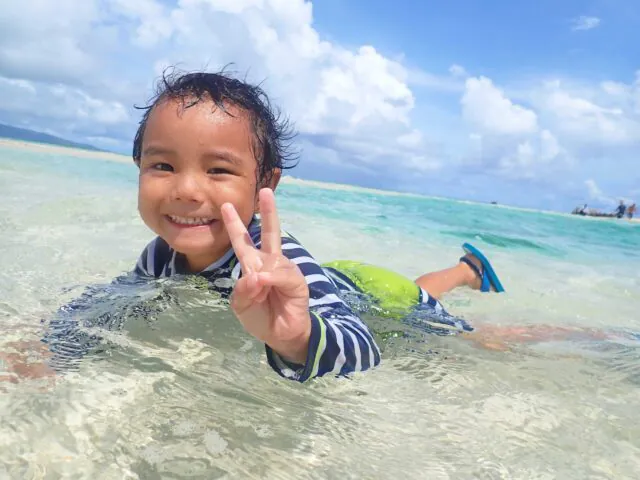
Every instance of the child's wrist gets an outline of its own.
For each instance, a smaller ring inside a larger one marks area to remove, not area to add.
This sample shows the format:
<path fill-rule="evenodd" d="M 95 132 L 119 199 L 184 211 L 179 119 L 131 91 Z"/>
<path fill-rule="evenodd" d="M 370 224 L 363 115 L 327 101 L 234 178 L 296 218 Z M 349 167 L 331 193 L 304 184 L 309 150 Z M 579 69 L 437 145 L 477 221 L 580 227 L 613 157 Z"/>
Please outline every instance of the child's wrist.
<path fill-rule="evenodd" d="M 298 336 L 296 338 L 280 342 L 276 342 L 278 345 L 270 345 L 274 352 L 275 352 L 286 361 L 301 365 L 305 365 L 307 360 L 311 330 L 311 318 L 309 317 L 308 323 L 305 327 L 304 331 Z"/>

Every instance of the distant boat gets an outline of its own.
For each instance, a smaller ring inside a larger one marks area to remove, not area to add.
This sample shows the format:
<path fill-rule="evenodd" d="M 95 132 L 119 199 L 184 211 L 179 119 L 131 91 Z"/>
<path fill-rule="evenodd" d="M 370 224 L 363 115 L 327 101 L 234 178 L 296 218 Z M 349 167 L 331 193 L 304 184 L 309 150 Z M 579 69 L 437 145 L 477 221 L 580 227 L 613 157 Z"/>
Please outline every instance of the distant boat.
<path fill-rule="evenodd" d="M 570 213 L 574 215 L 593 217 L 602 218 L 618 218 L 617 213 L 608 213 L 600 212 L 596 210 L 588 210 L 583 207 L 577 207 Z"/>
<path fill-rule="evenodd" d="M 574 216 L 575 215 L 604 218 L 617 218 L 616 214 L 609 213 L 593 212 L 587 212 L 575 211 L 575 210 L 571 212 Z"/>

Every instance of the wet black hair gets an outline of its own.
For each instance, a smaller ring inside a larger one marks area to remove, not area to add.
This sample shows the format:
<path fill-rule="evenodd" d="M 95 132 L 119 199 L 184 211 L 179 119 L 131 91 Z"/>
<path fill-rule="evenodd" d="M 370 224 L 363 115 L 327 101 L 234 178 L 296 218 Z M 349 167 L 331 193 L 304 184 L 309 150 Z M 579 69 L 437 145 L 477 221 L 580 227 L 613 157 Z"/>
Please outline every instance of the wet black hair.
<path fill-rule="evenodd" d="M 154 107 L 164 100 L 178 100 L 183 108 L 189 108 L 202 102 L 213 102 L 215 106 L 229 115 L 233 116 L 225 106 L 233 105 L 249 114 L 254 139 L 253 150 L 258 165 L 257 174 L 258 185 L 267 185 L 276 169 L 282 170 L 292 168 L 297 164 L 298 156 L 293 147 L 295 132 L 291 124 L 278 108 L 272 106 L 267 95 L 259 85 L 253 85 L 235 78 L 224 70 L 217 73 L 199 72 L 181 73 L 173 69 L 167 69 L 158 81 L 155 94 L 145 106 L 134 106 L 144 112 L 134 139 L 132 156 L 135 163 L 139 166 L 142 153 L 142 143 L 148 119 Z"/>

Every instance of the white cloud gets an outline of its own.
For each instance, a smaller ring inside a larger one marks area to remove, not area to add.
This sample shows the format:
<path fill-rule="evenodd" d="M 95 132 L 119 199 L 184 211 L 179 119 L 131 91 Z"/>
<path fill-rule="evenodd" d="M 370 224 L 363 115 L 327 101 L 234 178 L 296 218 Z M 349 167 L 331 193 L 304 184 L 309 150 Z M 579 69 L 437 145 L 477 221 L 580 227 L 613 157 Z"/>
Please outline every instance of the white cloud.
<path fill-rule="evenodd" d="M 515 155 L 511 158 L 508 157 L 503 159 L 503 166 L 507 167 L 512 168 L 516 167 L 522 169 L 526 169 L 531 166 L 535 159 L 535 154 L 534 149 L 530 141 L 528 140 L 518 144 Z"/>
<path fill-rule="evenodd" d="M 9 75 L 15 78 L 36 79 L 49 78 L 53 80 L 68 82 L 75 82 L 78 77 L 89 73 L 99 64 L 98 59 L 88 50 L 95 42 L 89 38 L 98 39 L 103 30 L 94 30 L 93 25 L 99 18 L 98 4 L 93 0 L 79 2 L 74 0 L 63 0 L 52 2 L 41 0 L 34 1 L 4 2 L 0 12 L 0 74 Z"/>
<path fill-rule="evenodd" d="M 326 131 L 335 131 L 336 127 L 352 130 L 364 121 L 371 120 L 378 122 L 398 122 L 408 125 L 408 113 L 413 107 L 414 101 L 413 94 L 404 81 L 405 74 L 401 67 L 377 53 L 373 47 L 364 46 L 356 53 L 345 51 L 335 52 L 334 64 L 320 72 L 320 81 L 316 92 L 299 120 L 305 130 L 315 133 Z"/>
<path fill-rule="evenodd" d="M 2 109 L 6 112 L 27 114 L 35 112 L 39 115 L 58 120 L 85 122 L 92 122 L 103 125 L 114 125 L 129 121 L 129 116 L 127 108 L 119 102 L 107 101 L 93 97 L 76 87 L 59 84 L 51 85 L 42 85 L 24 80 L 14 80 L 0 77 L 0 98 L 2 98 Z"/>
<path fill-rule="evenodd" d="M 0 98 L 2 99 L 0 111 L 0 122 L 40 131 L 61 137 L 106 148 L 115 148 L 120 151 L 130 150 L 132 132 L 135 126 L 128 109 L 121 102 L 97 98 L 74 86 L 62 85 L 44 85 L 40 83 L 23 80 L 16 80 L 0 77 Z M 104 137 L 110 137 L 112 141 L 105 141 Z"/>
<path fill-rule="evenodd" d="M 499 158 L 497 166 L 498 172 L 509 177 L 516 178 L 533 178 L 541 174 L 548 174 L 550 164 L 566 163 L 568 160 L 554 135 L 547 130 L 543 130 L 537 135 L 533 135 L 528 138 L 517 143 L 514 148 L 512 143 L 506 142 L 500 143 L 498 146 L 503 153 Z"/>
<path fill-rule="evenodd" d="M 560 154 L 562 150 L 555 136 L 551 132 L 547 130 L 543 130 L 540 134 L 540 156 L 543 161 L 550 161 L 555 159 Z"/>
<path fill-rule="evenodd" d="M 423 134 L 418 130 L 414 130 L 409 133 L 401 135 L 397 138 L 398 144 L 404 147 L 410 148 L 414 148 L 420 146 L 423 140 Z"/>
<path fill-rule="evenodd" d="M 173 32 L 173 25 L 165 7 L 154 0 L 110 0 L 109 6 L 114 12 L 127 18 L 132 21 L 140 21 L 136 29 L 136 34 L 133 40 L 135 45 L 145 48 L 154 46 L 158 41 L 170 38 Z"/>
<path fill-rule="evenodd" d="M 630 94 L 632 106 L 634 114 L 640 116 L 640 70 L 637 70 L 635 76 L 635 80 L 632 84 Z"/>
<path fill-rule="evenodd" d="M 464 67 L 461 66 L 456 64 L 454 64 L 450 66 L 449 70 L 450 74 L 454 77 L 463 78 L 468 76 L 468 74 Z"/>
<path fill-rule="evenodd" d="M 490 79 L 485 77 L 467 78 L 465 92 L 461 100 L 464 118 L 469 122 L 485 132 L 490 134 L 509 135 L 530 134 L 538 130 L 537 117 L 535 112 L 520 105 L 514 104 L 510 99 L 506 97 L 503 91 L 496 87 Z"/>
<path fill-rule="evenodd" d="M 148 23 L 171 24 L 171 28 L 156 36 L 154 48 L 162 51 L 162 58 L 155 66 L 156 72 L 163 66 L 180 62 L 185 69 L 219 66 L 233 62 L 238 72 L 249 71 L 249 81 L 266 81 L 265 86 L 275 103 L 282 106 L 295 122 L 298 129 L 304 134 L 366 137 L 380 145 L 390 148 L 396 137 L 409 134 L 415 129 L 410 126 L 409 113 L 414 108 L 414 97 L 408 85 L 408 72 L 402 65 L 381 55 L 374 47 L 365 45 L 353 51 L 322 40 L 313 25 L 312 3 L 301 1 L 266 0 L 262 1 L 183 0 L 172 10 L 132 9 L 130 13 L 138 16 L 138 32 Z M 125 0 L 118 0 L 119 5 L 127 7 Z M 369 161 L 375 161 L 375 154 Z"/>
<path fill-rule="evenodd" d="M 442 166 L 441 162 L 437 158 L 432 158 L 426 155 L 414 154 L 408 156 L 406 164 L 406 172 L 413 176 L 417 173 L 426 173 L 435 171 L 440 169 Z"/>
<path fill-rule="evenodd" d="M 640 84 L 637 73 L 631 82 L 610 81 L 594 82 L 568 78 L 551 80 L 544 80 L 515 84 L 516 88 L 506 87 L 504 95 L 514 103 L 526 103 L 537 116 L 538 132 L 509 136 L 488 133 L 486 129 L 481 131 L 481 139 L 475 138 L 469 141 L 469 165 L 475 165 L 478 170 L 511 178 L 522 178 L 553 183 L 558 191 L 571 191 L 580 202 L 580 194 L 570 186 L 570 180 L 577 174 L 605 180 L 610 184 L 617 184 L 616 189 L 630 196 L 637 181 L 637 152 L 640 145 Z M 592 187 L 595 197 L 602 201 L 609 197 L 601 193 L 599 198 Z M 630 173 L 620 176 L 617 172 L 624 171 Z M 472 127 L 477 131 L 478 126 L 475 122 Z"/>
<path fill-rule="evenodd" d="M 623 96 L 629 94 L 629 87 L 621 82 L 608 81 L 604 81 L 600 84 L 602 89 L 606 94 L 614 96 Z"/>
<path fill-rule="evenodd" d="M 584 182 L 587 189 L 589 198 L 591 200 L 602 203 L 609 204 L 614 202 L 614 199 L 604 194 L 600 188 L 597 184 L 593 179 L 589 179 Z"/>
<path fill-rule="evenodd" d="M 616 82 L 604 82 L 589 88 L 581 88 L 566 86 L 560 80 L 548 82 L 533 95 L 534 101 L 546 119 L 553 125 L 554 129 L 578 143 L 585 145 L 596 143 L 600 145 L 631 145 L 640 143 L 640 112 L 633 108 L 634 96 L 640 89 L 635 85 L 627 85 Z"/>
<path fill-rule="evenodd" d="M 145 103 L 154 80 L 166 66 L 176 65 L 180 68 L 213 70 L 230 63 L 238 74 L 263 85 L 273 102 L 289 114 L 302 134 L 300 142 L 310 146 L 302 163 L 327 160 L 332 165 L 375 176 L 390 165 L 400 172 L 428 172 L 441 167 L 453 177 L 457 168 L 472 168 L 509 177 L 548 178 L 550 173 L 570 166 L 595 152 L 605 159 L 606 148 L 636 148 L 640 143 L 640 73 L 631 81 L 529 83 L 517 92 L 509 80 L 497 85 L 493 80 L 453 63 L 446 72 L 427 73 L 399 56 L 387 57 L 372 45 L 346 47 L 325 39 L 314 27 L 312 2 L 301 0 L 57 0 L 23 0 L 5 4 L 0 10 L 0 118 L 24 125 L 33 125 L 76 140 L 88 139 L 106 146 L 130 142 L 140 113 L 132 110 L 130 105 Z M 461 113 L 450 103 L 460 97 Z M 446 146 L 432 140 L 436 136 L 446 138 Z M 594 25 L 593 19 L 573 25 Z"/>
<path fill-rule="evenodd" d="M 593 201 L 598 203 L 612 206 L 617 204 L 621 200 L 628 204 L 635 203 L 633 199 L 623 195 L 616 197 L 605 194 L 595 181 L 592 179 L 587 179 L 584 183 L 587 188 L 588 195 L 589 199 Z M 634 195 L 633 190 L 629 194 Z"/>
<path fill-rule="evenodd" d="M 584 31 L 593 29 L 599 26 L 601 22 L 600 18 L 593 16 L 581 16 L 572 20 L 572 31 Z"/>
<path fill-rule="evenodd" d="M 465 163 L 485 171 L 511 178 L 527 178 L 544 177 L 548 175 L 550 166 L 555 169 L 565 167 L 571 163 L 571 158 L 549 128 L 541 128 L 538 113 L 533 109 L 520 105 L 507 96 L 503 90 L 495 86 L 491 80 L 485 77 L 472 77 L 467 79 L 465 92 L 461 100 L 464 118 L 473 129 L 469 139 Z"/>
<path fill-rule="evenodd" d="M 0 76 L 0 91 L 4 90 L 4 94 L 1 98 L 7 99 L 11 99 L 11 93 L 14 92 L 18 95 L 36 95 L 37 91 L 33 84 L 30 82 L 25 80 L 5 78 Z"/>
<path fill-rule="evenodd" d="M 411 86 L 424 87 L 434 91 L 446 93 L 456 93 L 464 91 L 464 85 L 463 78 L 455 75 L 449 70 L 450 75 L 439 75 L 414 68 L 410 68 L 408 71 L 407 83 Z"/>
<path fill-rule="evenodd" d="M 416 164 L 415 155 L 423 154 L 422 135 L 412 124 L 410 117 L 415 101 L 410 85 L 410 71 L 400 63 L 384 56 L 372 46 L 366 45 L 351 49 L 323 40 L 313 26 L 312 3 L 302 0 L 180 0 L 173 5 L 157 0 L 99 0 L 48 2 L 41 0 L 26 0 L 0 11 L 0 25 L 15 24 L 14 30 L 0 35 L 0 74 L 15 81 L 27 81 L 36 91 L 21 107 L 15 101 L 1 107 L 6 111 L 27 115 L 35 110 L 34 99 L 41 101 L 39 116 L 49 115 L 52 121 L 63 117 L 70 121 L 111 125 L 118 122 L 132 123 L 131 103 L 144 103 L 150 92 L 144 88 L 169 64 L 187 70 L 207 68 L 213 70 L 233 62 L 233 69 L 253 82 L 263 82 L 274 103 L 291 116 L 301 133 L 314 135 L 321 139 L 328 135 L 340 136 L 340 144 L 360 145 L 360 155 L 352 148 L 348 150 L 354 161 L 374 163 L 394 154 L 398 163 Z M 442 88 L 453 81 L 452 77 L 441 77 Z M 104 132 L 99 128 L 90 135 L 100 138 Z M 109 49 L 110 55 L 100 55 Z"/>
<path fill-rule="evenodd" d="M 622 109 L 609 109 L 601 107 L 590 101 L 573 95 L 558 88 L 554 88 L 550 93 L 548 97 L 549 107 L 555 110 L 558 115 L 568 118 L 579 118 L 587 116 L 609 115 L 618 116 L 622 114 Z"/>

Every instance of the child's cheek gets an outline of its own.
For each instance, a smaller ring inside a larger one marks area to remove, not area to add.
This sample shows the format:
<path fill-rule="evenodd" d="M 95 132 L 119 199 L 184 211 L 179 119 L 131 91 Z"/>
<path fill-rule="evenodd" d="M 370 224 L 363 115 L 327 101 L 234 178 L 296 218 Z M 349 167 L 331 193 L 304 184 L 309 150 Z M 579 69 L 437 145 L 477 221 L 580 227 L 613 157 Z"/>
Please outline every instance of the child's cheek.
<path fill-rule="evenodd" d="M 138 208 L 141 218 L 148 226 L 152 226 L 154 223 L 154 210 L 157 210 L 157 203 L 154 190 L 152 186 L 141 178 L 138 196 Z"/>

